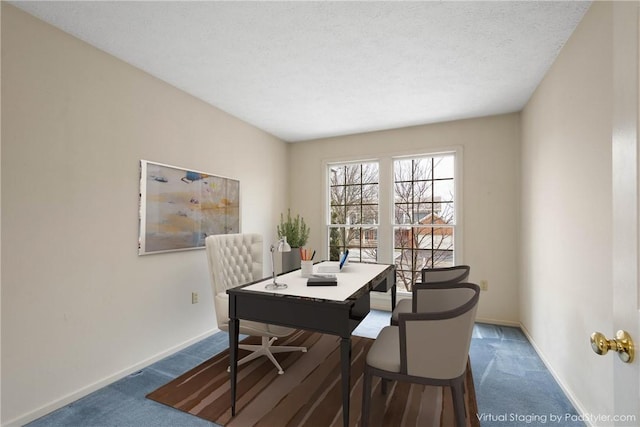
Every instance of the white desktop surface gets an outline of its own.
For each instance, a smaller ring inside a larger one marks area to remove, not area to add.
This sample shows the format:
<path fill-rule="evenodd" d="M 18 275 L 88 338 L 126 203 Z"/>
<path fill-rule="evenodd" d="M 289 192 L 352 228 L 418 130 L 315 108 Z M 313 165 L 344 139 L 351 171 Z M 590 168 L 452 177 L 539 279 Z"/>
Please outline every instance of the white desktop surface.
<path fill-rule="evenodd" d="M 383 272 L 390 265 L 382 264 L 372 264 L 350 263 L 343 267 L 342 271 L 338 273 L 333 273 L 337 278 L 337 286 L 307 286 L 307 278 L 301 277 L 301 272 L 298 270 L 278 276 L 277 283 L 283 283 L 288 285 L 287 289 L 275 290 L 271 290 L 265 289 L 265 285 L 274 282 L 272 278 L 244 287 L 243 289 L 253 291 L 310 298 L 316 298 L 337 301 L 343 301 L 345 300 L 364 285 Z M 313 270 L 314 274 L 318 272 L 318 266 L 324 263 L 319 263 L 313 266 Z"/>

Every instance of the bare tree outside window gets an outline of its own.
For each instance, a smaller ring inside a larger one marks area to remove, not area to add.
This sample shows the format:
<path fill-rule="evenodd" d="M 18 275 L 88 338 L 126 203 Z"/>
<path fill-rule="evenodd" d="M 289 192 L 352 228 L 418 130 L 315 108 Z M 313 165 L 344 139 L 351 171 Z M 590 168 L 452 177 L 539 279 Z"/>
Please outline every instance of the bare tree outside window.
<path fill-rule="evenodd" d="M 394 259 L 396 266 L 398 288 L 411 291 L 413 284 L 419 279 L 422 268 L 453 266 L 455 216 L 454 193 L 454 154 L 429 157 L 409 158 L 394 160 Z"/>
<path fill-rule="evenodd" d="M 341 253 L 349 249 L 351 260 L 363 262 L 378 262 L 379 205 L 393 207 L 393 215 L 391 227 L 393 231 L 393 261 L 396 265 L 398 290 L 410 292 L 414 284 L 419 278 L 423 268 L 452 266 L 454 262 L 455 210 L 455 153 L 448 153 L 429 156 L 404 157 L 393 160 L 393 195 L 380 201 L 379 188 L 379 162 L 369 162 L 328 165 L 329 203 L 330 220 L 328 226 L 329 260 L 338 260 Z"/>
<path fill-rule="evenodd" d="M 377 235 L 379 192 L 378 193 L 379 171 L 378 162 L 352 164 L 334 165 L 329 166 L 330 208 L 329 245 L 329 254 L 330 260 L 338 260 L 340 252 L 350 250 L 350 259 L 363 262 L 377 262 Z"/>

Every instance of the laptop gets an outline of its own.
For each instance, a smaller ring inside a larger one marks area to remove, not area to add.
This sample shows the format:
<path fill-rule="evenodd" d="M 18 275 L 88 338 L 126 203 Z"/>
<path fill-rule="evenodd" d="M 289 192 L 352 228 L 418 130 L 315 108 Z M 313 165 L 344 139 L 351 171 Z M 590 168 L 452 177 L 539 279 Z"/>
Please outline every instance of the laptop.
<path fill-rule="evenodd" d="M 349 255 L 349 250 L 347 249 L 342 256 L 339 262 L 324 262 L 318 265 L 317 273 L 336 273 L 341 272 L 347 263 Z"/>

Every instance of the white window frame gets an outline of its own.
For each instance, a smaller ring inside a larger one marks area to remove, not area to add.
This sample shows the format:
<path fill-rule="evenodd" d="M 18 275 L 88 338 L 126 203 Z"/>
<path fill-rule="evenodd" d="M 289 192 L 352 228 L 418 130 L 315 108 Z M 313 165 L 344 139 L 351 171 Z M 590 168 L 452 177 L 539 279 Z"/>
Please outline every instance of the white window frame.
<path fill-rule="evenodd" d="M 356 159 L 358 160 L 338 161 L 327 161 L 323 162 L 324 174 L 324 194 L 322 203 L 325 209 L 324 212 L 324 225 L 325 229 L 323 237 L 323 259 L 329 259 L 329 230 L 332 225 L 330 222 L 331 220 L 331 208 L 328 202 L 330 195 L 330 177 L 328 171 L 331 166 L 358 165 L 368 163 L 378 163 L 378 169 L 380 172 L 380 163 L 378 159 Z M 378 232 L 377 262 L 380 262 L 380 232 L 379 230 L 381 221 L 380 218 L 381 211 L 380 202 L 380 189 L 381 183 L 379 174 L 378 179 L 378 222 L 374 224 L 353 224 L 353 226 L 364 228 L 376 228 Z M 339 226 L 345 226 L 349 224 L 342 224 Z"/>
<path fill-rule="evenodd" d="M 377 258 L 379 263 L 394 263 L 393 255 L 394 201 L 394 187 L 393 162 L 397 159 L 417 157 L 435 156 L 445 154 L 454 154 L 455 158 L 454 185 L 455 196 L 454 253 L 454 264 L 464 264 L 463 255 L 464 230 L 462 217 L 464 211 L 463 198 L 463 146 L 453 146 L 430 149 L 397 151 L 384 153 L 378 156 L 349 156 L 327 159 L 322 162 L 324 181 L 324 188 L 322 192 L 322 206 L 324 206 L 324 225 L 322 259 L 328 259 L 329 235 L 328 230 L 330 223 L 330 207 L 328 203 L 330 185 L 328 172 L 329 166 L 339 164 L 378 162 L 379 166 L 379 186 L 378 243 Z M 399 295 L 410 293 L 398 291 Z"/>

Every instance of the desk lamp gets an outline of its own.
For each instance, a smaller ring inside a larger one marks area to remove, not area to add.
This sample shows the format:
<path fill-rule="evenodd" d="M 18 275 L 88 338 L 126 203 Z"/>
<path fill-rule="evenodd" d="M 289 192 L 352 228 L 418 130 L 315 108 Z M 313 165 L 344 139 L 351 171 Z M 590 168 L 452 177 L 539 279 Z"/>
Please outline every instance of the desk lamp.
<path fill-rule="evenodd" d="M 291 246 L 287 242 L 286 237 L 284 237 L 274 244 L 272 244 L 270 249 L 271 255 L 272 274 L 273 278 L 273 283 L 266 284 L 265 288 L 269 290 L 278 290 L 287 288 L 287 284 L 281 283 L 277 283 L 276 278 L 275 268 L 274 253 L 277 249 L 278 252 L 291 252 Z"/>

